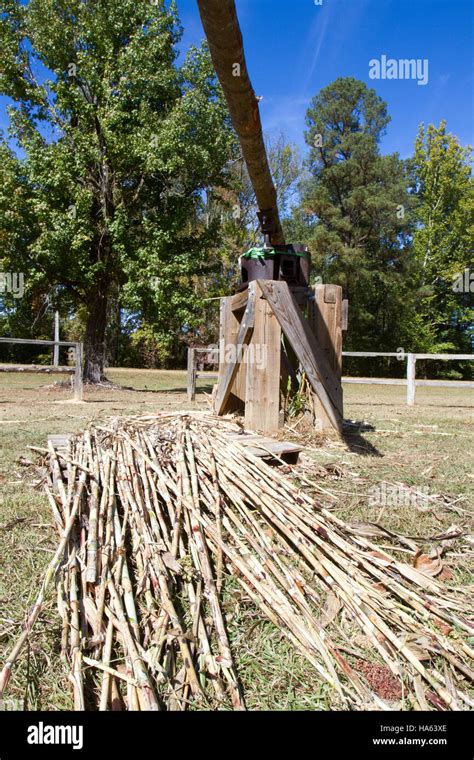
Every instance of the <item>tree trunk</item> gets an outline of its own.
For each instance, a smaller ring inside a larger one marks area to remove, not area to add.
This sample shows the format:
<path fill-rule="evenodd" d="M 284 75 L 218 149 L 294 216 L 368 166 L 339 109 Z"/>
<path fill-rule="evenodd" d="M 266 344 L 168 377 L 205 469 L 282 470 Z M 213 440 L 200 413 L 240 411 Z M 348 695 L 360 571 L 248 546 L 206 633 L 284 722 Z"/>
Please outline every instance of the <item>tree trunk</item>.
<path fill-rule="evenodd" d="M 98 383 L 104 380 L 105 340 L 107 317 L 107 294 L 98 292 L 88 305 L 88 318 L 87 316 L 84 350 L 85 355 L 83 376 L 84 382 L 94 383 Z"/>
<path fill-rule="evenodd" d="M 264 142 L 258 102 L 248 74 L 243 47 L 242 36 L 236 12 L 234 0 L 197 0 L 202 23 L 208 42 L 213 63 L 227 102 L 232 122 L 239 139 L 249 175 L 260 211 L 272 211 L 274 226 L 271 242 L 276 245 L 285 243 L 280 222 L 277 205 L 277 196 L 269 166 Z"/>
<path fill-rule="evenodd" d="M 121 322 L 120 295 L 120 285 L 115 278 L 110 284 L 110 288 L 108 292 L 107 305 L 105 343 L 105 368 L 117 366 L 119 349 Z"/>

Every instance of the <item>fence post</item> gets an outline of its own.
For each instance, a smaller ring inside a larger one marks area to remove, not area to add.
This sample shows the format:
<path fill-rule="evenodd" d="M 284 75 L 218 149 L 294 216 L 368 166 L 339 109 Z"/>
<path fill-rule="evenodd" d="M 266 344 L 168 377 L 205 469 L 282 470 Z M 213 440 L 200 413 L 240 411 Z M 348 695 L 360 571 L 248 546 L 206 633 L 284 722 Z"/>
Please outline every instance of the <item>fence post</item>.
<path fill-rule="evenodd" d="M 58 346 L 59 338 L 59 312 L 55 310 L 54 319 L 54 339 L 55 343 L 53 351 L 53 366 L 57 367 L 59 364 L 59 344 Z"/>
<path fill-rule="evenodd" d="M 407 357 L 407 405 L 411 406 L 415 405 L 416 385 L 416 355 L 408 352 Z"/>
<path fill-rule="evenodd" d="M 74 386 L 74 399 L 77 401 L 83 401 L 83 380 L 82 376 L 83 354 L 83 343 L 75 343 L 75 363 Z"/>
<path fill-rule="evenodd" d="M 196 383 L 195 360 L 195 348 L 188 348 L 187 367 L 187 397 L 190 402 L 195 400 Z"/>

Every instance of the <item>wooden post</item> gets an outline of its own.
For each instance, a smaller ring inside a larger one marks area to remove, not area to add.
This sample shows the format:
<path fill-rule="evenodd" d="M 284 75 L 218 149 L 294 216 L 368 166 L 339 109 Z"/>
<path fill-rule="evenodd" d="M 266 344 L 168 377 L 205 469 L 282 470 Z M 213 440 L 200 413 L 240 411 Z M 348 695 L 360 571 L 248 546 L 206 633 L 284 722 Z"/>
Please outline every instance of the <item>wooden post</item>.
<path fill-rule="evenodd" d="M 343 299 L 342 302 L 342 323 L 341 328 L 343 332 L 348 330 L 349 310 L 349 303 L 348 299 Z"/>
<path fill-rule="evenodd" d="M 407 405 L 411 406 L 415 405 L 416 387 L 416 355 L 408 352 L 407 357 Z"/>
<path fill-rule="evenodd" d="M 315 335 L 331 367 L 340 383 L 342 372 L 342 347 L 343 311 L 342 288 L 336 285 L 330 284 L 326 285 L 315 285 L 314 290 L 314 299 L 309 302 L 309 321 Z M 334 427 L 317 395 L 313 393 L 313 403 L 316 428 L 330 432 Z"/>
<path fill-rule="evenodd" d="M 77 401 L 83 401 L 83 380 L 82 376 L 83 370 L 83 343 L 75 343 L 75 362 L 74 385 L 74 399 Z"/>
<path fill-rule="evenodd" d="M 59 339 L 59 312 L 55 310 L 54 319 L 54 339 L 55 343 L 53 351 L 53 366 L 59 366 L 59 344 L 58 346 Z"/>
<path fill-rule="evenodd" d="M 280 427 L 280 376 L 281 354 L 281 327 L 268 301 L 263 298 L 259 288 L 256 293 L 254 327 L 252 337 L 247 349 L 246 374 L 245 422 L 247 428 L 267 433 L 274 432 Z"/>
<path fill-rule="evenodd" d="M 194 348 L 188 348 L 187 363 L 187 398 L 189 402 L 195 401 L 196 383 L 196 373 L 195 356 L 196 356 Z"/>

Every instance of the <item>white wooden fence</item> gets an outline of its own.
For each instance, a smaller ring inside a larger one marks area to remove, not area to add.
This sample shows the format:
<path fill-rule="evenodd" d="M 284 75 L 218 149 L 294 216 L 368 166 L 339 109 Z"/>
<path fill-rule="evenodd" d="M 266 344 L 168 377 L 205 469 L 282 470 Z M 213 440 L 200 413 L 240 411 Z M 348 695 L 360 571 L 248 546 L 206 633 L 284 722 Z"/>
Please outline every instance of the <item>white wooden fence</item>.
<path fill-rule="evenodd" d="M 474 382 L 450 380 L 434 380 L 416 379 L 416 360 L 469 361 L 474 359 L 474 354 L 425 354 L 394 352 L 342 352 L 342 357 L 393 357 L 407 362 L 407 369 L 406 378 L 384 378 L 342 377 L 342 382 L 348 384 L 389 385 L 398 385 L 407 386 L 407 403 L 410 407 L 415 404 L 416 396 L 416 387 L 427 386 L 453 388 L 474 388 Z M 197 377 L 206 377 L 215 379 L 216 373 L 207 373 L 203 375 L 197 371 L 197 364 L 200 355 L 213 356 L 213 363 L 218 364 L 219 360 L 219 350 L 214 347 L 188 348 L 188 367 L 187 388 L 188 400 L 195 400 L 196 383 Z"/>
<path fill-rule="evenodd" d="M 343 357 L 395 357 L 400 360 L 407 359 L 407 370 L 406 379 L 394 378 L 376 378 L 342 377 L 343 383 L 364 384 L 403 385 L 407 385 L 407 405 L 411 406 L 415 404 L 416 392 L 416 386 L 426 386 L 470 388 L 474 388 L 474 382 L 466 381 L 436 380 L 416 380 L 416 360 L 464 361 L 473 360 L 474 354 L 431 354 L 376 352 L 342 352 Z"/>
<path fill-rule="evenodd" d="M 26 345 L 47 346 L 54 347 L 55 355 L 55 361 L 60 346 L 69 347 L 73 347 L 75 351 L 75 366 L 43 365 L 0 364 L 0 372 L 10 372 L 19 373 L 23 372 L 55 374 L 70 374 L 74 375 L 73 386 L 75 400 L 82 401 L 83 397 L 83 382 L 82 378 L 83 356 L 83 345 L 81 342 L 17 339 L 0 337 L 0 343 L 19 344 Z"/>

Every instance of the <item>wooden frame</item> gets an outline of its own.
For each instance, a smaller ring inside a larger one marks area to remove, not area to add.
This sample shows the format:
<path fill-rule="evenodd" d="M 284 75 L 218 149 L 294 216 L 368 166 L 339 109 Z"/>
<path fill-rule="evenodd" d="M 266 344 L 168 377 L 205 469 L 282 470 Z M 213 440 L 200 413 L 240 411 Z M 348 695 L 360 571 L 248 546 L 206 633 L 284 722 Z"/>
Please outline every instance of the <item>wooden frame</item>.
<path fill-rule="evenodd" d="M 234 410 L 239 403 L 244 406 L 246 427 L 265 432 L 274 432 L 281 425 L 280 402 L 280 387 L 284 365 L 299 364 L 306 375 L 314 394 L 322 427 L 330 427 L 342 433 L 343 414 L 342 389 L 340 378 L 342 338 L 342 289 L 337 286 L 319 286 L 312 313 L 308 306 L 310 295 L 314 292 L 309 288 L 292 288 L 284 281 L 257 280 L 250 283 L 247 290 L 221 300 L 220 349 L 219 381 L 214 400 L 214 411 L 219 415 Z M 295 367 L 286 366 L 286 377 L 295 375 Z M 320 308 L 319 296 L 330 305 L 327 309 Z M 282 336 L 288 351 L 282 353 Z M 259 352 L 265 363 L 255 360 Z M 305 315 L 305 311 L 309 311 L 309 321 Z M 322 344 L 323 334 L 326 338 Z"/>
<path fill-rule="evenodd" d="M 74 378 L 73 384 L 74 400 L 79 401 L 83 401 L 83 381 L 82 377 L 83 365 L 83 345 L 81 342 L 17 339 L 0 337 L 0 343 L 45 346 L 51 346 L 58 349 L 62 346 L 73 347 L 75 350 L 75 367 L 63 366 L 23 365 L 5 364 L 0 366 L 0 372 L 39 372 L 51 374 L 58 373 L 73 374 Z"/>
<path fill-rule="evenodd" d="M 196 384 L 198 377 L 217 378 L 217 372 L 211 374 L 207 372 L 205 373 L 198 372 L 197 364 L 200 354 L 213 354 L 215 358 L 211 361 L 217 367 L 219 363 L 219 349 L 212 346 L 208 347 L 188 348 L 187 361 L 187 397 L 190 402 L 195 401 L 196 389 Z"/>

